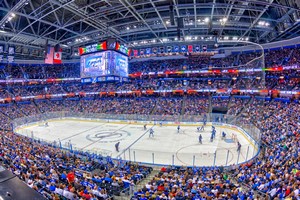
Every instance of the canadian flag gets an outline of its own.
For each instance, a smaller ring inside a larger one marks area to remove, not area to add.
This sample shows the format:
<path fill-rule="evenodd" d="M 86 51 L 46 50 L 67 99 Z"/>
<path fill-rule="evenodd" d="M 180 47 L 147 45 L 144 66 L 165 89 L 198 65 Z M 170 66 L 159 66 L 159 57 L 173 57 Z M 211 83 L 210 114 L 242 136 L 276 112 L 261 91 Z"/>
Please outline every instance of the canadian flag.
<path fill-rule="evenodd" d="M 54 52 L 53 63 L 56 64 L 61 64 L 62 62 L 62 49 L 58 50 L 60 51 Z"/>

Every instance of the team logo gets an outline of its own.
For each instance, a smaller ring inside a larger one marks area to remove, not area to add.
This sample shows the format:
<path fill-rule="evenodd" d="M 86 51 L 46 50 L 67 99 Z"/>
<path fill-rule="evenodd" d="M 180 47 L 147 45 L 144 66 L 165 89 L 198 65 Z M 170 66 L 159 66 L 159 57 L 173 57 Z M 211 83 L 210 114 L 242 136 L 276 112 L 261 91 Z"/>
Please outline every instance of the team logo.
<path fill-rule="evenodd" d="M 93 134 L 90 134 L 86 136 L 86 139 L 92 142 L 107 143 L 112 143 L 117 142 L 123 140 L 127 137 L 130 136 L 130 133 L 126 131 L 122 130 L 101 130 L 103 131 L 98 131 Z"/>

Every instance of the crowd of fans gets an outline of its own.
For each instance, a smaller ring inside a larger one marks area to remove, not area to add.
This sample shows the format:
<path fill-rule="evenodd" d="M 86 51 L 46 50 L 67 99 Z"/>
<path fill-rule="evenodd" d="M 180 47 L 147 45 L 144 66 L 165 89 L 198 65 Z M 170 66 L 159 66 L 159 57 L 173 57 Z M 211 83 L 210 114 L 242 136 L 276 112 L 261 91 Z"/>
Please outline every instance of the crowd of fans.
<path fill-rule="evenodd" d="M 232 168 L 224 173 L 223 168 L 167 168 L 161 172 L 142 189 L 136 192 L 132 199 L 193 199 L 202 198 L 206 199 L 223 198 L 253 198 L 253 191 L 258 191 L 271 196 L 275 199 L 281 199 L 288 196 L 298 198 L 300 172 L 298 153 L 300 146 L 299 138 L 300 130 L 300 102 L 293 102 L 287 103 L 273 100 L 269 101 L 254 99 L 243 99 L 236 97 L 229 97 L 215 96 L 210 99 L 206 96 L 191 96 L 186 97 L 119 97 L 108 97 L 89 100 L 84 98 L 71 100 L 66 99 L 48 100 L 36 100 L 29 103 L 13 103 L 0 107 L 0 120 L 2 124 L 2 128 L 6 130 L 2 136 L 1 155 L 7 168 L 17 175 L 34 189 L 53 199 L 59 199 L 61 195 L 70 199 L 83 198 L 92 199 L 103 198 L 115 192 L 112 185 L 118 184 L 123 186 L 128 183 L 126 187 L 130 187 L 131 180 L 135 177 L 137 168 L 126 175 L 122 173 L 115 176 L 111 174 L 110 170 L 120 172 L 121 168 L 114 168 L 113 164 L 101 174 L 89 177 L 75 173 L 76 181 L 70 183 L 66 175 L 79 168 L 88 174 L 91 162 L 101 165 L 96 163 L 90 156 L 87 163 L 77 156 L 75 160 L 73 154 L 62 152 L 56 148 L 19 136 L 10 133 L 11 128 L 10 124 L 11 120 L 24 116 L 32 116 L 43 113 L 62 111 L 89 113 L 165 115 L 200 115 L 208 112 L 209 104 L 214 107 L 221 106 L 228 106 L 229 110 L 227 114 L 237 115 L 240 121 L 252 121 L 262 132 L 262 139 L 265 146 L 263 156 L 256 160 L 243 165 Z M 249 191 L 241 191 L 240 186 L 244 183 L 249 187 Z M 238 185 L 233 184 L 232 179 L 228 175 L 235 177 Z M 70 158 L 74 159 L 72 164 L 66 164 L 66 160 L 70 163 Z M 111 184 L 106 184 L 106 179 L 111 180 Z M 60 156 L 54 158 L 53 154 Z M 130 170 L 133 166 L 128 164 Z M 99 176 L 101 181 L 97 182 Z"/>
<path fill-rule="evenodd" d="M 57 82 L 59 83 L 44 82 L 41 84 L 27 84 L 29 83 L 22 84 L 18 83 L 10 84 L 2 84 L 0 87 L 0 98 L 6 98 L 22 96 L 33 96 L 51 94 L 79 93 L 82 92 L 120 92 L 125 91 L 148 90 L 192 90 L 215 89 L 239 89 L 243 90 L 248 89 L 266 89 L 270 90 L 272 89 L 288 91 L 295 90 L 299 91 L 300 85 L 300 75 L 298 70 L 288 70 L 287 71 L 277 72 L 267 72 L 264 79 L 261 73 L 245 76 L 242 74 L 239 76 L 234 75 L 222 77 L 217 77 L 211 76 L 210 78 L 204 77 L 166 78 L 153 78 L 155 79 L 148 78 L 132 80 L 128 82 L 116 83 L 112 82 L 87 84 L 83 84 L 79 81 Z"/>
<path fill-rule="evenodd" d="M 14 134 L 9 132 L 5 132 L 0 135 L 1 142 L 0 147 L 1 162 L 4 166 L 16 175 L 30 187 L 39 192 L 48 199 L 58 200 L 63 199 L 78 200 L 76 199 L 95 200 L 102 200 L 107 199 L 113 195 L 119 195 L 121 191 L 135 184 L 140 180 L 145 177 L 151 172 L 151 168 L 125 162 L 120 164 L 107 157 L 74 151 L 70 152 L 63 151 L 51 145 L 42 144 L 40 141 Z M 95 169 L 98 172 L 92 173 Z"/>
<path fill-rule="evenodd" d="M 211 77 L 192 77 L 186 78 L 152 79 L 148 77 L 125 83 L 81 84 L 80 82 L 57 83 L 1 85 L 0 92 L 0 98 L 65 93 L 95 92 L 99 94 L 90 96 L 78 95 L 67 98 L 58 96 L 51 99 L 42 99 L 14 101 L 0 105 L 0 121 L 2 131 L 0 149 L 0 160 L 5 167 L 16 175 L 30 187 L 39 192 L 49 199 L 106 199 L 115 194 L 119 195 L 121 190 L 130 188 L 151 172 L 151 168 L 122 161 L 115 161 L 110 158 L 82 152 L 66 151 L 59 149 L 57 144 L 45 144 L 40 141 L 13 134 L 11 123 L 14 119 L 46 113 L 66 111 L 84 114 L 101 113 L 114 115 L 131 114 L 166 116 L 161 118 L 168 120 L 168 116 L 181 116 L 187 120 L 191 116 L 202 116 L 216 106 L 228 109 L 227 114 L 236 116 L 238 122 L 251 122 L 262 131 L 262 144 L 261 154 L 253 160 L 244 164 L 227 168 L 219 167 L 163 167 L 160 172 L 141 189 L 135 192 L 131 199 L 145 200 L 222 199 L 253 199 L 256 191 L 275 200 L 284 199 L 300 199 L 300 139 L 300 106 L 299 101 L 288 100 L 282 101 L 259 99 L 253 97 L 245 98 L 228 94 L 198 95 L 194 94 L 184 95 L 170 92 L 163 95 L 141 95 L 121 96 L 114 94 L 101 97 L 100 92 L 146 90 L 186 90 L 235 88 L 244 89 L 254 88 L 261 89 L 266 85 L 268 89 L 293 90 L 300 90 L 299 71 L 295 70 L 288 70 L 278 72 L 266 72 L 266 82 L 254 72 L 249 76 L 240 78 L 237 74 L 232 75 Z M 138 62 L 131 64 L 131 72 L 142 72 L 176 70 L 194 70 L 212 66 L 225 67 L 242 64 L 258 56 L 258 53 L 232 55 L 222 59 L 209 59 L 205 57 L 191 57 L 187 59 Z M 74 65 L 57 66 L 9 66 L 1 71 L 0 78 L 24 78 L 37 79 L 63 77 L 79 77 L 79 67 Z M 283 49 L 267 52 L 265 60 L 267 66 L 274 66 L 284 64 L 299 64 L 299 49 Z M 259 63 L 252 63 L 253 67 Z M 247 189 L 241 189 L 241 185 Z"/>
<path fill-rule="evenodd" d="M 207 56 L 191 56 L 184 59 L 151 60 L 131 62 L 129 66 L 129 73 L 142 72 L 142 73 L 155 72 L 161 72 L 179 70 L 192 70 L 207 69 L 212 67 L 219 68 L 235 67 L 254 68 L 260 68 L 262 64 L 262 60 L 252 60 L 259 57 L 262 53 L 258 52 L 252 52 L 248 53 L 236 52 L 234 54 L 221 58 L 211 58 Z M 80 78 L 80 63 L 75 64 L 49 65 L 16 65 L 6 64 L 0 72 L 0 79 L 38 79 L 61 78 Z M 265 66 L 269 67 L 285 65 L 292 65 L 299 64 L 300 50 L 299 48 L 279 48 L 266 51 L 264 57 Z"/>

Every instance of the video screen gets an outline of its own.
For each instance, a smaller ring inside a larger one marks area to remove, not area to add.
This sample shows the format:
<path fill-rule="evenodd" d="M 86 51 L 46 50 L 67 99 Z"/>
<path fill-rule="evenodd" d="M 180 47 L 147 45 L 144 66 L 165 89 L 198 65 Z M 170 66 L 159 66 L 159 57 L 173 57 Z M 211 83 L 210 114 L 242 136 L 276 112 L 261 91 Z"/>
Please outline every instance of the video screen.
<path fill-rule="evenodd" d="M 81 78 L 92 77 L 104 76 L 108 75 L 112 75 L 124 77 L 128 77 L 128 57 L 124 55 L 114 51 L 104 51 L 106 52 L 102 52 L 91 54 L 81 56 Z"/>
<path fill-rule="evenodd" d="M 89 77 L 94 77 L 103 76 L 107 75 L 107 61 L 106 52 L 101 52 L 97 53 L 86 55 L 81 56 L 81 76 L 82 78 Z"/>
<path fill-rule="evenodd" d="M 116 52 L 114 52 L 116 55 L 116 60 L 115 58 L 116 66 L 116 71 L 118 72 L 119 76 L 126 77 L 128 77 L 128 57 Z"/>

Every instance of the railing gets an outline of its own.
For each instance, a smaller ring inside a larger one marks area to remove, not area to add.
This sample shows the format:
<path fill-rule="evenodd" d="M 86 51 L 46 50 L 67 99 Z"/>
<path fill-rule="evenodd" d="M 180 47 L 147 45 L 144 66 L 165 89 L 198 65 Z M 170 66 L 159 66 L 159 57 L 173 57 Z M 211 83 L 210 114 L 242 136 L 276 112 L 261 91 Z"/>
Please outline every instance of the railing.
<path fill-rule="evenodd" d="M 129 146 L 124 148 L 118 155 L 112 155 L 112 149 L 83 149 L 91 154 L 106 156 L 111 156 L 118 159 L 152 164 L 173 165 L 202 166 L 226 166 L 240 164 L 246 162 L 254 157 L 258 154 L 261 141 L 261 134 L 259 129 L 241 117 L 237 118 L 233 116 L 217 114 L 193 115 L 164 115 L 112 114 L 90 113 L 66 112 L 54 112 L 15 119 L 12 123 L 14 132 L 40 141 L 41 143 L 50 144 L 56 147 L 78 151 L 84 151 L 68 141 L 64 142 L 57 140 L 50 141 L 43 138 L 38 138 L 35 133 L 23 128 L 33 125 L 45 126 L 46 121 L 68 119 L 76 119 L 93 120 L 105 123 L 112 122 L 119 122 L 131 124 L 151 124 L 151 126 L 157 125 L 161 123 L 171 125 L 195 125 L 199 126 L 203 124 L 203 121 L 207 121 L 208 126 L 214 126 L 222 128 L 239 132 L 250 142 L 241 146 L 239 151 L 233 143 L 226 146 L 218 146 L 206 148 L 206 145 L 214 146 L 214 143 L 208 143 L 202 147 L 195 145 L 189 146 L 187 151 L 179 147 L 176 151 L 166 152 L 153 148 L 149 150 L 141 148 L 136 144 L 140 142 L 142 138 L 149 136 L 147 130 L 132 142 Z M 218 140 L 225 139 L 220 137 L 221 131 L 217 133 Z M 231 134 L 229 130 L 227 137 L 229 140 Z"/>

